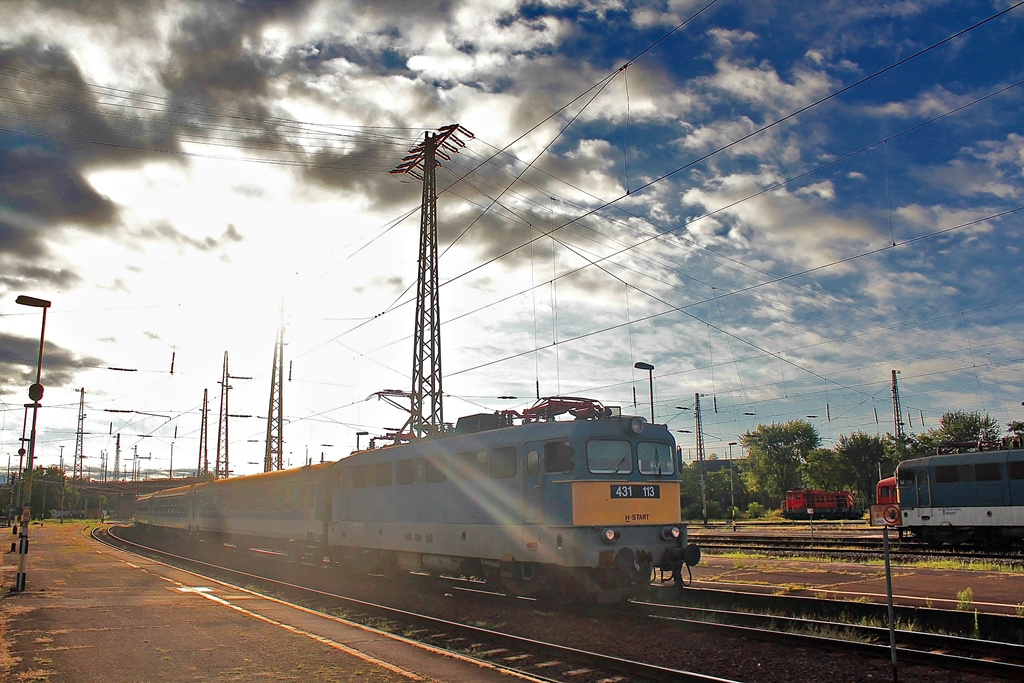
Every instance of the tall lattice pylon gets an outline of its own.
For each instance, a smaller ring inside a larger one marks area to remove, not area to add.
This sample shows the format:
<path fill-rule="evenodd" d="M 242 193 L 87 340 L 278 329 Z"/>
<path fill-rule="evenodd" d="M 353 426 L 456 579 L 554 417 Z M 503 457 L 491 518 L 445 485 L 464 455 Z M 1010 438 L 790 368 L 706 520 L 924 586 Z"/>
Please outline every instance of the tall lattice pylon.
<path fill-rule="evenodd" d="M 229 382 L 228 357 L 228 352 L 225 350 L 223 362 L 222 379 L 219 383 L 221 387 L 218 426 L 218 434 L 214 478 L 227 478 L 229 471 L 228 459 L 229 429 L 229 405 L 228 396 L 230 388 Z"/>
<path fill-rule="evenodd" d="M 267 422 L 264 472 L 283 469 L 283 388 L 284 366 L 283 360 L 284 340 L 284 325 L 282 320 L 275 346 L 274 357 L 271 378 L 271 384 Z"/>
<path fill-rule="evenodd" d="M 120 465 L 121 443 L 121 436 L 119 432 L 116 437 L 115 456 L 112 477 L 111 477 L 113 481 L 118 481 L 120 478 Z"/>
<path fill-rule="evenodd" d="M 85 390 L 84 387 L 80 389 L 80 403 L 79 407 L 75 450 L 73 468 L 73 479 L 80 480 L 84 478 L 83 474 L 84 466 L 84 449 L 83 445 L 84 427 L 84 420 L 85 416 L 84 409 L 84 402 Z"/>
<path fill-rule="evenodd" d="M 903 445 L 903 410 L 899 403 L 899 387 L 896 383 L 896 376 L 899 375 L 899 371 L 894 369 L 893 374 L 893 436 L 895 436 L 897 445 Z"/>
<path fill-rule="evenodd" d="M 444 427 L 441 357 L 436 198 L 436 169 L 440 164 L 438 157 L 447 161 L 466 144 L 457 135 L 473 138 L 473 134 L 456 123 L 440 127 L 436 133 L 425 133 L 423 142 L 415 147 L 391 173 L 396 175 L 407 174 L 422 181 L 422 191 L 415 329 L 414 333 L 412 383 L 410 417 L 402 432 L 410 432 L 418 437 L 438 432 Z"/>
<path fill-rule="evenodd" d="M 199 442 L 199 451 L 197 469 L 197 475 L 204 474 L 209 472 L 208 424 L 208 390 L 204 388 L 204 392 L 201 417 L 201 424 Z"/>
<path fill-rule="evenodd" d="M 700 405 L 700 393 L 695 393 L 694 405 L 695 425 L 696 447 L 699 472 L 702 506 L 702 516 L 704 525 L 708 525 L 707 498 L 707 490 L 705 474 L 705 451 L 704 438 Z"/>

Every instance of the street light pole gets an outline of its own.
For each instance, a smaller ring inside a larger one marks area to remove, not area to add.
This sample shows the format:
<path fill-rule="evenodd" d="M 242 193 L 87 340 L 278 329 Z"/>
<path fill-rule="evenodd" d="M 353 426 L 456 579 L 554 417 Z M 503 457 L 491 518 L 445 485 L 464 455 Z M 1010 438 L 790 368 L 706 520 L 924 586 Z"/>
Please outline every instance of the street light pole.
<path fill-rule="evenodd" d="M 635 362 L 634 368 L 648 371 L 649 375 L 650 403 L 651 419 L 651 423 L 654 424 L 654 415 L 653 388 L 653 373 L 654 365 L 644 362 Z"/>
<path fill-rule="evenodd" d="M 729 454 L 730 490 L 731 519 L 733 531 L 736 531 L 736 517 L 735 496 L 735 492 L 733 474 L 732 445 L 737 445 L 737 442 L 728 442 Z"/>
<path fill-rule="evenodd" d="M 17 297 L 16 303 L 31 307 L 42 308 L 42 321 L 35 383 L 29 387 L 29 397 L 34 403 L 24 405 L 33 409 L 32 427 L 29 438 L 28 458 L 24 475 L 24 485 L 21 490 L 22 521 L 19 539 L 19 560 L 14 592 L 21 592 L 25 590 L 27 560 L 29 544 L 29 525 L 31 514 L 31 493 L 38 410 L 43 393 L 41 382 L 41 369 L 43 357 L 46 317 L 47 309 L 52 305 L 50 301 L 22 295 Z"/>

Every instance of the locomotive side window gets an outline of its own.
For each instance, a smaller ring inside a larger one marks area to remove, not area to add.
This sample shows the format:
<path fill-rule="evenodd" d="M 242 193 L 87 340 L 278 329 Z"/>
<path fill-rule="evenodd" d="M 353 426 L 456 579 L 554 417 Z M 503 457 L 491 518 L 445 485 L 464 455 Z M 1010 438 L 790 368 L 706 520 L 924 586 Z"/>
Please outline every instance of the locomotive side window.
<path fill-rule="evenodd" d="M 1012 480 L 1024 480 L 1024 461 L 1012 461 L 1008 462 L 1009 478 Z"/>
<path fill-rule="evenodd" d="M 375 485 L 379 487 L 384 486 L 391 486 L 392 482 L 392 465 L 389 461 L 382 463 L 378 463 L 375 468 Z"/>
<path fill-rule="evenodd" d="M 956 483 L 960 481 L 960 468 L 955 465 L 950 465 L 948 466 L 937 466 L 935 469 L 935 479 L 936 483 Z"/>
<path fill-rule="evenodd" d="M 538 474 L 540 461 L 539 453 L 535 450 L 531 450 L 527 455 L 526 462 L 527 474 L 531 476 L 535 476 Z"/>
<path fill-rule="evenodd" d="M 357 465 L 352 468 L 352 484 L 354 488 L 366 488 L 369 484 L 369 479 L 368 466 L 364 465 Z"/>
<path fill-rule="evenodd" d="M 453 459 L 453 473 L 463 480 L 475 480 L 480 479 L 486 476 L 487 466 L 487 451 L 481 451 L 479 452 L 464 452 L 456 453 Z"/>
<path fill-rule="evenodd" d="M 627 441 L 609 440 L 592 440 L 587 443 L 587 462 L 589 471 L 593 473 L 624 474 L 632 473 L 633 468 L 631 443 Z"/>
<path fill-rule="evenodd" d="M 490 477 L 495 479 L 506 478 L 510 478 L 516 476 L 516 447 L 499 447 L 491 450 L 489 455 L 488 464 Z"/>
<path fill-rule="evenodd" d="M 644 474 L 667 475 L 675 474 L 671 448 L 669 444 L 663 443 L 640 442 L 637 449 L 639 468 L 640 472 Z"/>
<path fill-rule="evenodd" d="M 445 473 L 443 459 L 442 461 L 439 456 L 427 457 L 425 463 L 424 480 L 428 483 L 437 483 L 444 482 L 446 478 Z"/>
<path fill-rule="evenodd" d="M 975 465 L 975 474 L 977 481 L 1000 481 L 1002 478 L 1002 468 L 1000 463 L 979 463 Z"/>
<path fill-rule="evenodd" d="M 556 473 L 560 472 L 569 473 L 574 469 L 573 450 L 570 441 L 560 441 L 558 442 L 549 442 L 545 444 L 544 451 L 545 471 L 549 473 Z"/>
<path fill-rule="evenodd" d="M 397 485 L 407 485 L 414 484 L 416 479 L 416 468 L 417 460 L 411 459 L 400 460 L 395 463 L 395 477 Z"/>
<path fill-rule="evenodd" d="M 961 465 L 961 480 L 965 482 L 971 482 L 975 481 L 975 474 L 974 465 L 970 464 Z"/>

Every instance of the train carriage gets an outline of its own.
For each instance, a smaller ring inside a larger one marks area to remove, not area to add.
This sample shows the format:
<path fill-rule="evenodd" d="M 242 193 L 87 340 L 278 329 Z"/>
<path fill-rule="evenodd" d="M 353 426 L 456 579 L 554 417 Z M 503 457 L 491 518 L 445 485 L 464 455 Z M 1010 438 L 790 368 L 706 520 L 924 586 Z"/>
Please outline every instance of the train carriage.
<path fill-rule="evenodd" d="M 906 460 L 899 464 L 896 474 L 901 527 L 907 529 L 920 539 L 934 545 L 949 544 L 954 545 L 970 540 L 991 543 L 1003 543 L 1024 540 L 1024 449 L 942 454 Z"/>

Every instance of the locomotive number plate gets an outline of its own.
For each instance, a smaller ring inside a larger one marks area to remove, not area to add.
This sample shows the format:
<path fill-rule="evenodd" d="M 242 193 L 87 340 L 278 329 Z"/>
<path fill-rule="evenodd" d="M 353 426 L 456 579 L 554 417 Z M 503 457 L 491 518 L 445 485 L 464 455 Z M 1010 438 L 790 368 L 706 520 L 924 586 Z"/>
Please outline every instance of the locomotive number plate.
<path fill-rule="evenodd" d="M 610 497 L 613 499 L 660 499 L 660 485 L 611 485 Z"/>

